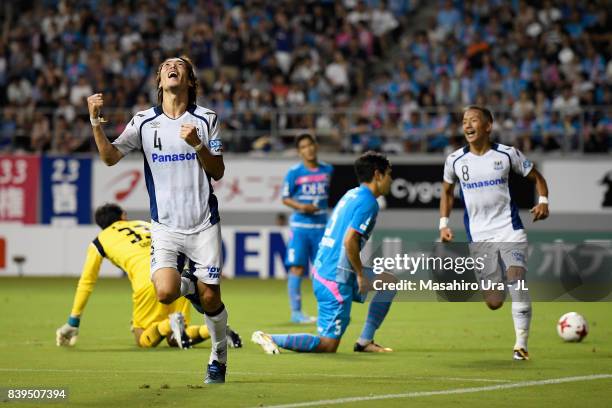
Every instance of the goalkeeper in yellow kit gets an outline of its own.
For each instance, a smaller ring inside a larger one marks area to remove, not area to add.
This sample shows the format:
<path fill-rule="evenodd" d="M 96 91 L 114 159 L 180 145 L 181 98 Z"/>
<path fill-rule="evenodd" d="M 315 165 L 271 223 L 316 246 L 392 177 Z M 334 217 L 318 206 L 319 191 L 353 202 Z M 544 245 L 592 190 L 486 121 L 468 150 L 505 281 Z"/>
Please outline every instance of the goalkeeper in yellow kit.
<path fill-rule="evenodd" d="M 128 221 L 122 208 L 115 204 L 105 204 L 95 211 L 95 221 L 103 229 L 88 247 L 87 256 L 77 288 L 70 316 L 67 323 L 56 330 L 56 341 L 58 346 L 75 345 L 78 333 L 81 316 L 98 277 L 102 261 L 105 257 L 126 273 L 131 284 L 133 308 L 132 323 L 133 331 L 137 345 L 144 348 L 155 347 L 165 338 L 170 346 L 188 348 L 210 337 L 206 325 L 189 325 L 190 315 L 190 303 L 186 298 L 182 297 L 167 305 L 158 302 L 155 290 L 150 277 L 150 263 L 151 239 L 148 222 L 140 221 Z M 227 327 L 228 343 L 234 347 L 242 347 L 240 336 Z"/>

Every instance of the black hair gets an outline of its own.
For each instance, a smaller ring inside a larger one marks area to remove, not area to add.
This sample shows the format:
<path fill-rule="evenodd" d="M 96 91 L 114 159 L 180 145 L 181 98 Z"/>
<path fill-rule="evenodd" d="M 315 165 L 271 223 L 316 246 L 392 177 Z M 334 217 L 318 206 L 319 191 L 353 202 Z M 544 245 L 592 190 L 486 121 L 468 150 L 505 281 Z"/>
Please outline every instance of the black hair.
<path fill-rule="evenodd" d="M 390 166 L 390 162 L 383 154 L 372 151 L 368 151 L 360 156 L 354 163 L 354 169 L 359 183 L 368 182 L 372 181 L 375 171 L 378 170 L 383 175 Z"/>
<path fill-rule="evenodd" d="M 464 113 L 470 110 L 476 110 L 480 111 L 483 117 L 487 122 L 492 124 L 493 122 L 493 116 L 490 110 L 484 107 L 477 105 L 471 105 L 466 108 L 465 107 Z"/>
<path fill-rule="evenodd" d="M 306 139 L 310 140 L 313 144 L 317 144 L 316 143 L 315 137 L 308 133 L 305 133 L 298 135 L 295 140 L 295 147 L 299 149 L 299 145 L 302 140 Z"/>
<path fill-rule="evenodd" d="M 115 222 L 121 220 L 124 211 L 119 205 L 111 203 L 106 203 L 96 209 L 95 214 L 95 221 L 98 226 L 103 229 L 107 228 Z"/>

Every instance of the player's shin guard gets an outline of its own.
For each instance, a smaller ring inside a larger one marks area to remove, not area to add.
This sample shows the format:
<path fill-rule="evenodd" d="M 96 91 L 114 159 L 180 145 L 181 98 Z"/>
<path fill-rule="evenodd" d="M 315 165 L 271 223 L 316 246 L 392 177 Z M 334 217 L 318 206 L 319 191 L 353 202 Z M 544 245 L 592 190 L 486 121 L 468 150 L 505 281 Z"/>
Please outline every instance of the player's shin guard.
<path fill-rule="evenodd" d="M 532 311 L 532 307 L 529 294 L 523 290 L 519 290 L 516 283 L 508 285 L 510 295 L 512 299 L 512 314 L 516 337 L 516 341 L 514 349 L 521 349 L 528 350 L 527 344 L 528 340 Z"/>
<path fill-rule="evenodd" d="M 288 289 L 288 293 L 290 302 L 291 312 L 301 312 L 301 287 L 302 277 L 290 273 L 288 276 L 288 283 L 287 281 Z"/>
<path fill-rule="evenodd" d="M 380 326 L 384 320 L 390 308 L 392 301 L 396 294 L 396 291 L 378 291 L 372 299 L 368 311 L 367 318 L 360 336 L 357 342 L 362 345 L 364 345 L 370 342 L 374 339 L 374 335 L 376 331 Z"/>
<path fill-rule="evenodd" d="M 320 338 L 311 334 L 289 334 L 287 335 L 271 335 L 274 342 L 277 345 L 282 348 L 299 352 L 311 352 L 318 346 L 320 342 Z"/>
<path fill-rule="evenodd" d="M 225 364 L 227 359 L 227 338 L 226 331 L 227 329 L 228 313 L 223 303 L 218 310 L 212 313 L 206 313 L 206 325 L 210 334 L 211 342 L 211 353 L 209 363 L 210 364 L 215 360 L 222 364 Z"/>

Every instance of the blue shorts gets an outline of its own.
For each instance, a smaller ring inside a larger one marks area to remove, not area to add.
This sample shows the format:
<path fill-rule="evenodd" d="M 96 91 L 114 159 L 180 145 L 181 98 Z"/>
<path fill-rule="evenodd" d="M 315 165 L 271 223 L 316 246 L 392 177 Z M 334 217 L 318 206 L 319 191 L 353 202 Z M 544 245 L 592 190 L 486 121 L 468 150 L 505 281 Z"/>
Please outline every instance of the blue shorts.
<path fill-rule="evenodd" d="M 325 279 L 319 275 L 313 267 L 313 288 L 318 306 L 317 329 L 319 336 L 329 338 L 340 339 L 344 333 L 350 322 L 350 317 L 352 302 L 365 303 L 366 296 L 359 293 L 357 281 L 354 273 L 348 283 L 341 283 Z M 370 269 L 364 267 L 364 273 L 368 279 L 373 279 L 373 274 Z"/>
<path fill-rule="evenodd" d="M 285 263 L 288 268 L 292 266 L 299 266 L 303 267 L 307 270 L 309 261 L 313 262 L 318 250 L 319 244 L 324 234 L 325 228 L 292 228 L 290 232 L 290 237 L 287 249 Z"/>

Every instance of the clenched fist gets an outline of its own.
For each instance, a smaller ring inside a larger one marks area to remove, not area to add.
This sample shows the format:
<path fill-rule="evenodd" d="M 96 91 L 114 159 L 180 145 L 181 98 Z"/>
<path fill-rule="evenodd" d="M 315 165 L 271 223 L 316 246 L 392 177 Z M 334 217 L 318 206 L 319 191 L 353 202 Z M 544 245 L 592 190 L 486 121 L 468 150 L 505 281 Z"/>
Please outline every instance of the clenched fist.
<path fill-rule="evenodd" d="M 441 229 L 440 230 L 440 238 L 441 242 L 450 242 L 453 240 L 454 236 L 453 232 L 452 231 L 449 227 L 445 227 Z"/>
<path fill-rule="evenodd" d="M 87 98 L 88 109 L 89 111 L 90 117 L 95 119 L 99 117 L 101 109 L 103 106 L 103 96 L 100 92 L 92 95 Z"/>
<path fill-rule="evenodd" d="M 549 213 L 548 204 L 544 203 L 540 203 L 532 208 L 529 212 L 533 214 L 533 222 L 540 220 L 546 219 L 549 215 Z"/>
<path fill-rule="evenodd" d="M 182 124 L 180 130 L 180 136 L 186 143 L 195 148 L 200 145 L 201 141 L 197 134 L 196 125 L 189 123 L 187 124 Z"/>

